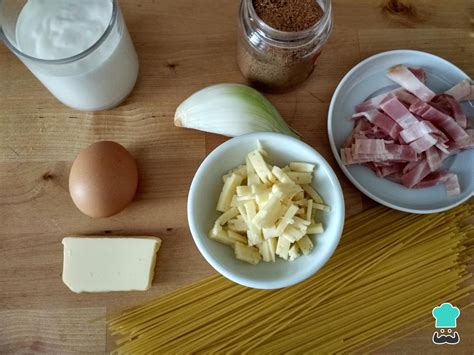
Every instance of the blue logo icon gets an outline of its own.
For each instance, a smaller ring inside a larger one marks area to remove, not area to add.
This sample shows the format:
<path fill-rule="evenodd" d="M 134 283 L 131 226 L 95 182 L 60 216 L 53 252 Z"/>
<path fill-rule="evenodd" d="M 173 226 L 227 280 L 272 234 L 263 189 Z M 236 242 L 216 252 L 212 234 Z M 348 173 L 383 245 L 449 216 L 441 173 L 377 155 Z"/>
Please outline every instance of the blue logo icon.
<path fill-rule="evenodd" d="M 456 328 L 457 324 L 457 319 L 460 314 L 459 308 L 453 306 L 449 303 L 444 303 L 440 306 L 436 307 L 432 310 L 432 314 L 436 321 L 434 326 L 437 328 Z"/>
<path fill-rule="evenodd" d="M 457 328 L 457 319 L 460 315 L 460 310 L 456 307 L 449 303 L 444 303 L 441 305 L 436 307 L 432 310 L 432 314 L 435 319 L 435 327 L 442 330 L 440 330 L 441 336 L 436 330 L 434 333 L 432 339 L 434 344 L 440 345 L 445 344 L 454 345 L 460 343 L 460 337 L 458 332 L 454 331 L 454 332 L 451 336 L 452 328 Z M 444 334 L 446 329 L 448 334 Z"/>

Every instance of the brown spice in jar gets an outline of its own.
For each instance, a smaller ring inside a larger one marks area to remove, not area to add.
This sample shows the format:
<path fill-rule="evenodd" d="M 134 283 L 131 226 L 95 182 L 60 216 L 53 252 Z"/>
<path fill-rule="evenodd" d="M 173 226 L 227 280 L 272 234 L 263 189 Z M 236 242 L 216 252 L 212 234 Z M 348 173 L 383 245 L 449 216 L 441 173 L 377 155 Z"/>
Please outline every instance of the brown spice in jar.
<path fill-rule="evenodd" d="M 273 28 L 282 31 L 289 32 L 293 32 L 305 30 L 317 23 L 324 13 L 318 3 L 314 0 L 253 0 L 253 6 L 258 16 L 267 24 Z"/>
<path fill-rule="evenodd" d="M 315 62 L 320 53 L 318 52 L 308 55 L 304 52 L 273 48 L 264 53 L 258 51 L 242 38 L 238 41 L 237 61 L 240 69 L 243 75 L 247 80 L 248 84 L 262 91 L 272 93 L 282 93 L 293 89 L 298 86 L 310 76 L 314 69 Z"/>
<path fill-rule="evenodd" d="M 244 5 L 252 6 L 260 18 L 273 28 L 288 34 L 294 34 L 298 31 L 301 35 L 296 42 L 291 36 L 286 41 L 285 35 L 281 35 L 276 44 L 265 37 L 255 34 L 253 27 L 244 24 L 252 13 L 244 11 L 248 8 L 242 7 L 237 56 L 237 61 L 240 69 L 249 84 L 263 91 L 277 93 L 285 92 L 293 89 L 298 86 L 310 76 L 314 69 L 315 62 L 320 53 L 322 44 L 326 42 L 330 32 L 332 23 L 330 19 L 320 23 L 325 13 L 317 0 L 242 0 Z M 319 29 L 317 38 L 313 32 L 304 33 L 300 31 L 318 26 L 324 26 Z M 253 22 L 256 26 L 261 27 L 258 22 Z"/>

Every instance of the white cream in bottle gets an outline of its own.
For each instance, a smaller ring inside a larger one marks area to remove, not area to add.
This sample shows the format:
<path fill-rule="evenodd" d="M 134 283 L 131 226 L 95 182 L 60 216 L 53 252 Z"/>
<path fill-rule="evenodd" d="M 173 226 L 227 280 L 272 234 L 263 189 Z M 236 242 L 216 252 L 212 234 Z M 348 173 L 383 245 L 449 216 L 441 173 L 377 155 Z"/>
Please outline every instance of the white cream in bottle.
<path fill-rule="evenodd" d="M 119 8 L 113 0 L 63 0 L 59 1 L 45 0 L 28 0 L 19 15 L 16 26 L 16 42 L 19 50 L 32 58 L 20 58 L 43 84 L 64 104 L 77 109 L 94 111 L 114 107 L 124 100 L 133 88 L 138 74 L 138 59 Z"/>

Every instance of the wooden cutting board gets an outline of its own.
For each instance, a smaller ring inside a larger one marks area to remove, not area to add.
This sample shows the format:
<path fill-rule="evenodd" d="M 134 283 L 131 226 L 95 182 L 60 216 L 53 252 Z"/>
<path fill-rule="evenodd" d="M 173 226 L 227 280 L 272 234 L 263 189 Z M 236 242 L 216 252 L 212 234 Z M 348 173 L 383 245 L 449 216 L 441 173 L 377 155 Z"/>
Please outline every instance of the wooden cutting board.
<path fill-rule="evenodd" d="M 120 4 L 140 59 L 139 79 L 131 96 L 117 109 L 94 113 L 74 111 L 61 105 L 3 45 L 0 49 L 0 353 L 19 352 L 87 352 L 102 353 L 108 348 L 104 321 L 90 321 L 164 294 L 178 287 L 210 275 L 214 272 L 199 254 L 192 241 L 186 219 L 186 200 L 188 188 L 195 171 L 207 154 L 227 138 L 174 127 L 173 117 L 176 106 L 193 92 L 208 85 L 221 82 L 244 82 L 235 63 L 235 46 L 238 0 L 232 0 L 121 0 Z M 347 71 L 362 59 L 381 51 L 404 48 L 424 50 L 445 57 L 474 78 L 474 61 L 473 2 L 468 0 L 401 1 L 401 0 L 334 1 L 335 27 L 312 76 L 303 86 L 288 94 L 268 96 L 288 122 L 303 135 L 303 139 L 323 154 L 334 167 L 343 185 L 348 215 L 353 215 L 373 205 L 352 186 L 337 167 L 330 151 L 327 135 L 326 119 L 329 102 L 336 85 Z M 143 293 L 73 294 L 62 284 L 62 237 L 73 234 L 138 235 L 157 235 L 164 239 L 157 266 L 157 275 L 151 290 Z M 140 172 L 140 187 L 135 201 L 122 213 L 108 219 L 89 219 L 76 209 L 68 194 L 68 175 L 72 160 L 81 149 L 97 140 L 113 140 L 125 145 L 137 159 Z M 462 343 L 453 348 L 431 345 L 432 328 L 418 332 L 385 348 L 386 352 L 452 351 L 469 353 L 473 348 L 474 321 L 472 311 L 462 316 Z"/>

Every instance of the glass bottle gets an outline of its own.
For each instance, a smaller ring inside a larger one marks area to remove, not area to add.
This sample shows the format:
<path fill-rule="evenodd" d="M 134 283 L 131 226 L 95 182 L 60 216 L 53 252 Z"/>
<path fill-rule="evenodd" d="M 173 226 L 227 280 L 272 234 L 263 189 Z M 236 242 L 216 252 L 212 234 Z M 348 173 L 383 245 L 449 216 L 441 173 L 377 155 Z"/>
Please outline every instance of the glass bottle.
<path fill-rule="evenodd" d="M 18 43 L 18 30 L 21 29 L 20 19 L 22 10 L 28 5 L 28 1 L 10 0 L 0 0 L 0 39 L 28 68 L 57 99 L 66 105 L 76 109 L 90 111 L 108 109 L 118 105 L 127 97 L 133 88 L 137 78 L 139 65 L 138 58 L 121 12 L 117 0 L 101 0 L 110 2 L 112 9 L 108 25 L 98 40 L 88 48 L 75 55 L 67 58 L 53 59 L 43 59 L 32 56 L 21 49 Z M 34 6 L 52 6 L 50 0 L 43 2 L 36 2 Z M 67 0 L 75 6 L 88 6 L 81 2 L 74 0 Z"/>
<path fill-rule="evenodd" d="M 269 26 L 256 13 L 252 0 L 241 0 L 239 23 L 237 51 L 237 59 L 240 70 L 249 84 L 263 91 L 280 93 L 291 90 L 306 80 L 313 71 L 316 59 L 320 55 L 322 46 L 326 43 L 332 28 L 332 9 L 330 0 L 316 0 L 324 13 L 317 23 L 304 31 L 290 32 L 280 31 Z"/>

